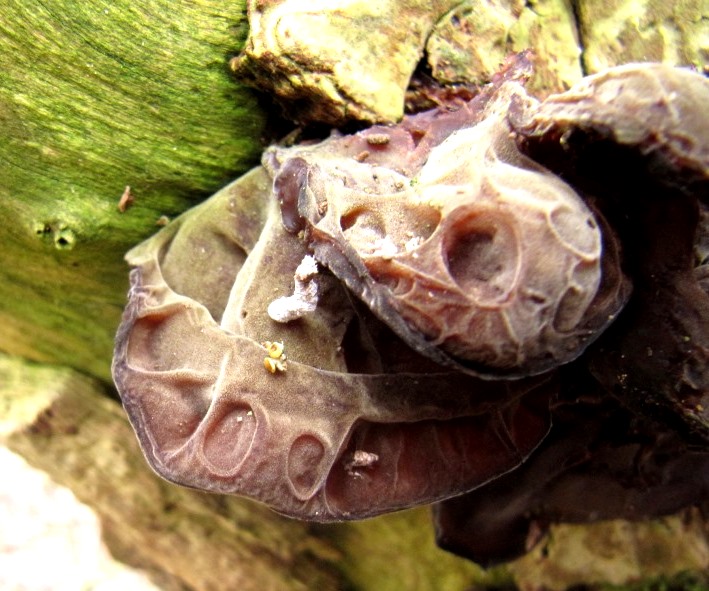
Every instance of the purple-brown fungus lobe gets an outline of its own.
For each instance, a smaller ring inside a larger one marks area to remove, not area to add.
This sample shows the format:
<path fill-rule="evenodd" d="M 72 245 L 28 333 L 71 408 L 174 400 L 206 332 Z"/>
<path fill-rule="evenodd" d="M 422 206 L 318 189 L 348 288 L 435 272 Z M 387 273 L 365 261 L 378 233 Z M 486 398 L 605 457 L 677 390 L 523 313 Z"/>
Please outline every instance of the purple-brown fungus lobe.
<path fill-rule="evenodd" d="M 709 122 L 705 106 L 709 97 L 709 81 L 692 72 L 658 65 L 629 65 L 589 78 L 570 91 L 537 104 L 514 104 L 509 115 L 519 148 L 563 176 L 608 220 L 609 229 L 623 245 L 622 267 L 633 284 L 633 295 L 620 317 L 582 358 L 559 371 L 560 394 L 552 409 L 554 428 L 529 461 L 522 467 L 477 490 L 439 504 L 435 510 L 437 540 L 442 547 L 486 565 L 510 559 L 524 553 L 550 523 L 620 518 L 635 519 L 668 514 L 692 505 L 706 506 L 709 499 L 709 291 L 702 281 L 706 278 L 709 194 Z"/>
<path fill-rule="evenodd" d="M 549 431 L 548 401 L 556 391 L 554 376 L 545 375 L 518 380 L 489 382 L 443 367 L 407 348 L 390 329 L 351 296 L 340 280 L 323 266 L 318 276 L 318 304 L 313 312 L 290 322 L 275 322 L 268 314 L 269 303 L 293 293 L 294 275 L 310 247 L 297 230 L 307 222 L 298 209 L 320 178 L 313 172 L 301 173 L 302 161 L 295 149 L 274 180 L 271 165 L 253 171 L 130 252 L 127 257 L 132 266 L 130 300 L 117 339 L 114 374 L 125 406 L 150 463 L 163 477 L 187 486 L 223 493 L 236 493 L 259 499 L 284 514 L 321 521 L 358 518 L 446 498 L 471 489 L 519 465 Z M 273 373 L 264 368 L 265 341 L 283 343 L 288 365 Z M 322 162 L 341 157 L 327 142 L 311 148 L 322 153 Z M 324 216 L 328 203 L 308 200 Z M 374 151 L 387 142 L 366 142 Z M 362 466 L 353 460 L 363 456 L 372 459 Z"/>
<path fill-rule="evenodd" d="M 600 290 L 603 264 L 617 264 L 612 242 L 603 249 L 601 231 L 593 212 L 566 182 L 520 152 L 511 137 L 506 115 L 511 100 L 527 96 L 518 81 L 503 82 L 480 111 L 466 106 L 451 115 L 435 111 L 412 117 L 397 130 L 369 130 L 358 137 L 335 137 L 315 147 L 272 149 L 264 161 L 273 174 L 286 228 L 295 216 L 289 182 L 295 165 L 300 183 L 297 212 L 309 223 L 309 240 L 316 257 L 352 290 L 410 346 L 438 362 L 481 377 L 518 377 L 542 372 L 574 359 L 598 336 L 623 305 L 630 290 L 621 273 L 606 278 L 604 290 Z M 389 136 L 383 148 L 360 163 L 354 156 L 371 137 Z M 422 137 L 448 117 L 455 118 L 458 128 L 423 145 Z M 615 297 L 598 299 L 599 292 L 613 292 Z"/>
<path fill-rule="evenodd" d="M 353 135 L 335 135 L 317 144 L 268 149 L 260 166 L 127 253 L 132 269 L 129 300 L 117 338 L 113 372 L 122 400 L 150 465 L 167 480 L 208 491 L 249 496 L 291 516 L 320 521 L 356 519 L 438 500 L 437 533 L 441 545 L 478 560 L 494 563 L 523 551 L 529 531 L 559 519 L 591 519 L 597 491 L 616 491 L 619 481 L 628 483 L 626 494 L 606 513 L 633 518 L 660 514 L 709 499 L 706 480 L 687 481 L 688 470 L 706 470 L 709 435 L 709 296 L 705 287 L 709 132 L 704 106 L 709 103 L 709 83 L 697 74 L 662 66 L 638 65 L 613 69 L 539 103 L 524 90 L 525 64 L 521 58 L 471 101 L 406 117 L 398 126 L 376 126 Z M 285 323 L 268 316 L 269 303 L 297 292 L 296 271 L 308 255 L 317 262 L 315 307 Z M 266 371 L 267 343 L 282 343 L 283 370 Z M 624 449 L 597 489 L 586 485 L 615 449 Z M 498 498 L 512 499 L 516 511 L 475 512 Z M 475 531 L 486 531 L 493 542 L 481 549 Z M 593 429 L 581 434 L 585 416 Z M 628 477 L 640 469 L 649 479 Z M 683 493 L 669 498 L 675 484 Z"/>

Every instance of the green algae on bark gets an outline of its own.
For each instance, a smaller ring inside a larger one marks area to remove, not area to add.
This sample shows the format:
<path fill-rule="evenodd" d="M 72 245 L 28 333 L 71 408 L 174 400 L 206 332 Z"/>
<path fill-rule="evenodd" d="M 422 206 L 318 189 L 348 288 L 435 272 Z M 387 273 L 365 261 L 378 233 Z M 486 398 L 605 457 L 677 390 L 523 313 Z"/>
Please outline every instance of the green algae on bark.
<path fill-rule="evenodd" d="M 680 2 L 665 2 L 659 0 L 588 0 L 578 4 L 580 35 L 584 44 L 583 62 L 587 73 L 595 73 L 612 66 L 630 62 L 653 61 L 676 65 L 690 65 L 706 72 L 709 67 L 709 4 L 704 0 L 687 0 Z"/>
<path fill-rule="evenodd" d="M 481 84 L 489 81 L 509 54 L 531 49 L 534 56 L 535 72 L 528 89 L 545 93 L 563 90 L 579 80 L 582 74 L 579 56 L 580 51 L 572 6 L 566 0 L 538 0 L 526 3 L 520 0 L 467 0 L 460 3 L 438 22 L 427 42 L 426 53 L 434 78 L 443 84 L 474 83 Z"/>
<path fill-rule="evenodd" d="M 669 582 L 665 589 L 672 589 L 671 580 L 685 573 L 706 573 L 709 568 L 709 531 L 706 520 L 697 509 L 692 509 L 651 521 L 633 523 L 620 520 L 613 520 L 581 525 L 563 524 L 553 526 L 548 536 L 529 553 L 507 566 L 519 589 L 545 589 L 549 591 L 561 591 L 574 588 L 599 588 L 603 585 L 613 585 L 616 591 L 642 589 L 641 582 L 649 589 L 662 589 L 662 580 Z"/>
<path fill-rule="evenodd" d="M 175 4 L 162 0 L 74 3 L 52 0 L 38 7 L 19 0 L 10 0 L 0 27 L 0 54 L 4 55 L 0 76 L 0 116 L 4 140 L 0 145 L 0 207 L 3 247 L 0 257 L 0 350 L 32 359 L 69 365 L 107 380 L 114 333 L 124 302 L 128 279 L 122 253 L 154 231 L 160 215 L 174 216 L 239 174 L 259 157 L 263 116 L 252 94 L 235 83 L 228 71 L 228 60 L 243 44 L 245 18 L 241 2 L 228 5 L 211 0 Z M 135 203 L 121 214 L 118 201 L 129 184 Z"/>
<path fill-rule="evenodd" d="M 343 552 L 339 563 L 340 567 L 354 585 L 354 589 L 385 591 L 414 590 L 419 591 L 438 590 L 489 589 L 508 588 L 512 583 L 512 579 L 505 566 L 485 570 L 472 562 L 462 560 L 436 547 L 433 538 L 430 513 L 426 508 L 418 508 L 378 517 L 368 521 L 316 527 L 315 531 L 331 539 L 334 545 Z M 416 557 L 404 568 L 396 567 L 404 557 Z"/>

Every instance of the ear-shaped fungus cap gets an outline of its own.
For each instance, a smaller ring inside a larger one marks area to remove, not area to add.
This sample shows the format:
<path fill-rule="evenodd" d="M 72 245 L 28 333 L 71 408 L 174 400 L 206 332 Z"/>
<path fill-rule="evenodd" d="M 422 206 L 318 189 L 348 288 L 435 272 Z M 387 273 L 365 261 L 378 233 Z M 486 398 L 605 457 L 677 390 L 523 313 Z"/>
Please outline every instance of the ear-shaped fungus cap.
<path fill-rule="evenodd" d="M 589 77 L 565 93 L 551 96 L 539 105 L 514 104 L 510 117 L 520 149 L 563 176 L 600 210 L 623 247 L 623 269 L 633 282 L 634 293 L 625 311 L 590 360 L 595 376 L 640 412 L 656 415 L 659 408 L 682 420 L 689 430 L 709 441 L 709 295 L 702 279 L 706 273 L 707 222 L 706 213 L 709 201 L 709 80 L 693 71 L 656 64 L 630 64 Z"/>
<path fill-rule="evenodd" d="M 258 500 L 287 515 L 321 521 L 359 518 L 446 498 L 471 489 L 517 466 L 548 432 L 549 424 L 548 400 L 555 394 L 554 380 L 548 376 L 512 382 L 486 382 L 438 367 L 413 353 L 364 310 L 357 310 L 338 281 L 326 272 L 317 275 L 319 300 L 314 313 L 285 324 L 275 322 L 267 315 L 268 302 L 290 293 L 294 271 L 306 253 L 303 241 L 283 228 L 278 204 L 271 194 L 271 180 L 263 169 L 256 169 L 167 227 L 126 256 L 132 267 L 129 300 L 117 338 L 113 370 L 115 381 L 148 462 L 162 477 L 183 485 L 214 492 L 244 495 Z"/>
<path fill-rule="evenodd" d="M 557 406 L 553 418 L 554 428 L 528 462 L 517 469 L 474 491 L 438 504 L 434 507 L 434 521 L 438 544 L 443 548 L 486 566 L 514 559 L 526 553 L 542 536 L 552 522 L 581 523 L 612 519 L 641 520 L 649 517 L 667 515 L 709 499 L 709 451 L 686 441 L 668 425 L 631 413 L 610 396 L 597 391 L 595 396 L 586 396 L 583 401 L 569 400 Z M 583 370 L 577 370 L 577 376 L 583 377 Z M 586 378 L 585 384 L 593 384 L 593 380 Z"/>
<path fill-rule="evenodd" d="M 431 111 L 411 117 L 395 128 L 377 127 L 353 136 L 335 137 L 318 146 L 271 150 L 265 161 L 276 176 L 276 187 L 286 227 L 304 230 L 316 259 L 328 267 L 411 347 L 439 363 L 484 378 L 512 378 L 541 373 L 577 358 L 603 331 L 626 302 L 630 288 L 621 271 L 614 240 L 605 240 L 592 210 L 566 182 L 520 152 L 511 138 L 506 116 L 511 100 L 530 101 L 520 83 L 502 78 L 487 94 L 453 112 Z"/>
<path fill-rule="evenodd" d="M 550 430 L 550 404 L 559 392 L 573 417 L 577 400 L 587 393 L 598 400 L 611 395 L 643 426 L 643 414 L 664 407 L 688 430 L 677 437 L 709 438 L 709 296 L 703 287 L 706 222 L 698 224 L 709 186 L 709 124 L 700 111 L 709 103 L 709 83 L 698 76 L 652 65 L 615 69 L 540 103 L 525 94 L 518 71 L 512 66 L 469 103 L 407 117 L 399 126 L 379 127 L 309 145 L 269 149 L 258 167 L 127 254 L 132 267 L 129 300 L 117 338 L 112 374 L 149 464 L 164 478 L 190 487 L 252 497 L 287 515 L 321 521 L 360 518 L 462 495 L 514 469 L 530 455 Z M 529 464 L 529 474 L 545 479 L 544 458 L 566 457 L 564 433 L 552 434 L 548 444 L 559 448 Z M 440 511 L 439 536 L 452 541 L 451 529 L 464 523 L 458 508 L 443 519 L 448 507 L 466 507 L 463 496 Z M 686 445 L 657 443 L 658 453 L 685 454 Z M 669 461 L 671 481 L 690 464 Z M 561 511 L 548 519 L 573 514 L 564 495 Z M 673 505 L 654 498 L 647 512 Z M 557 413 L 561 430 L 573 422 Z M 573 506 L 583 515 L 584 495 Z"/>

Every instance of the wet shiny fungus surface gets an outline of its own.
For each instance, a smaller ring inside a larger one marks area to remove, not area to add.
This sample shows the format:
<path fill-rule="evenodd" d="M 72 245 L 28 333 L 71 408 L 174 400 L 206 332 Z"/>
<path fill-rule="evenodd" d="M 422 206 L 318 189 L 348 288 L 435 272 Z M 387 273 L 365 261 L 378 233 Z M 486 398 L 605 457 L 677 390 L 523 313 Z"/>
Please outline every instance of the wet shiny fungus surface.
<path fill-rule="evenodd" d="M 472 100 L 406 117 L 399 125 L 373 127 L 352 135 L 334 134 L 323 142 L 267 149 L 262 164 L 128 253 L 132 270 L 129 300 L 117 338 L 113 372 L 122 400 L 150 465 L 167 480 L 208 491 L 249 496 L 289 516 L 318 521 L 359 519 L 420 504 L 435 503 L 436 538 L 443 547 L 488 565 L 524 553 L 531 534 L 554 522 L 662 515 L 709 500 L 709 303 L 707 262 L 709 173 L 709 81 L 691 71 L 650 64 L 618 67 L 585 79 L 567 92 L 538 101 L 524 90 L 528 64 L 520 56 Z M 269 316 L 269 305 L 277 300 L 280 317 Z"/>

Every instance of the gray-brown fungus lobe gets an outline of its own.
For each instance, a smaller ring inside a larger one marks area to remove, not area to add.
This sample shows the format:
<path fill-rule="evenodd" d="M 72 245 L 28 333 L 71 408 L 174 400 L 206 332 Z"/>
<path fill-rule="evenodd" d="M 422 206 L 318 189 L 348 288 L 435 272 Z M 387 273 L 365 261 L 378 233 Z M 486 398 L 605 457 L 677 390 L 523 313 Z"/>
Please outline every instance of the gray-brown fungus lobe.
<path fill-rule="evenodd" d="M 582 358 L 560 370 L 560 397 L 554 406 L 552 431 L 527 464 L 485 487 L 438 505 L 434 514 L 439 545 L 483 564 L 509 560 L 525 552 L 530 540 L 556 521 L 577 522 L 619 518 L 638 519 L 668 514 L 693 505 L 705 506 L 709 498 L 709 297 L 705 282 L 709 227 L 707 220 L 709 193 L 709 81 L 691 72 L 658 65 L 629 65 L 591 77 L 568 91 L 542 102 L 514 103 L 510 118 L 519 148 L 567 179 L 606 218 L 610 230 L 623 245 L 623 267 L 633 284 L 633 296 L 616 322 Z"/>
<path fill-rule="evenodd" d="M 709 90 L 709 80 L 689 70 L 658 64 L 629 64 L 587 77 L 568 92 L 550 97 L 538 106 L 530 107 L 517 100 L 511 107 L 510 118 L 513 128 L 523 136 L 531 140 L 545 138 L 547 143 L 553 136 L 570 157 L 585 144 L 587 148 L 602 138 L 616 145 L 630 147 L 646 160 L 646 165 L 661 182 L 696 191 L 692 184 L 697 183 L 706 188 L 709 171 L 709 146 L 706 139 L 709 134 L 709 120 L 706 116 L 706 97 Z"/>
<path fill-rule="evenodd" d="M 690 477 L 706 468 L 709 436 L 709 294 L 707 290 L 708 82 L 697 74 L 651 65 L 616 68 L 539 103 L 524 90 L 526 61 L 520 57 L 471 101 L 406 117 L 398 126 L 376 126 L 353 135 L 334 135 L 321 143 L 268 150 L 259 166 L 128 253 L 132 288 L 116 342 L 113 376 L 149 464 L 167 480 L 203 490 L 248 496 L 290 516 L 321 521 L 359 518 L 437 501 L 437 537 L 446 548 L 493 563 L 521 552 L 530 532 L 558 519 L 591 520 L 606 494 L 615 496 L 605 515 L 635 518 L 657 515 L 708 499 L 707 481 Z M 317 305 L 290 322 L 276 322 L 268 314 L 269 303 L 293 295 L 297 270 L 307 255 L 316 258 Z M 587 484 L 604 468 L 597 489 Z M 479 547 L 481 530 L 490 544 Z"/>
<path fill-rule="evenodd" d="M 631 412 L 596 384 L 598 391 L 583 391 L 584 397 L 573 385 L 565 390 L 577 396 L 565 396 L 554 408 L 554 428 L 529 461 L 516 470 L 479 489 L 437 505 L 434 510 L 437 541 L 440 546 L 485 566 L 513 559 L 526 552 L 531 539 L 538 538 L 550 523 L 561 522 L 577 523 L 614 519 L 641 520 L 649 516 L 667 515 L 709 499 L 709 452 L 686 440 L 667 424 Z M 574 368 L 577 383 L 593 387 L 593 379 L 580 368 Z"/>
<path fill-rule="evenodd" d="M 482 103 L 450 113 L 433 112 L 413 117 L 397 128 L 368 130 L 354 137 L 334 137 L 316 146 L 272 149 L 264 160 L 275 176 L 275 190 L 282 204 L 284 225 L 289 229 L 295 212 L 291 177 L 298 177 L 297 201 L 299 216 L 308 222 L 308 241 L 317 259 L 322 262 L 413 348 L 439 362 L 481 377 L 519 377 L 543 372 L 575 358 L 600 334 L 626 301 L 630 289 L 620 272 L 603 278 L 602 267 L 618 265 L 613 241 L 604 241 L 595 215 L 571 186 L 517 150 L 505 116 L 511 101 L 528 99 L 520 82 L 503 80 Z M 388 141 L 375 143 L 381 150 L 362 161 L 353 156 L 361 144 L 386 135 Z M 421 143 L 429 135 L 436 140 Z M 415 141 L 409 130 L 417 129 Z"/>

